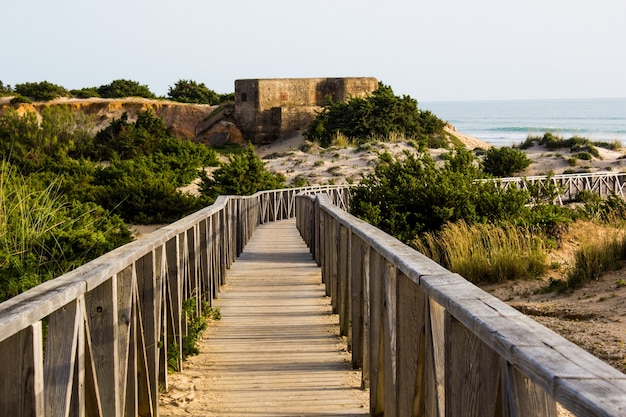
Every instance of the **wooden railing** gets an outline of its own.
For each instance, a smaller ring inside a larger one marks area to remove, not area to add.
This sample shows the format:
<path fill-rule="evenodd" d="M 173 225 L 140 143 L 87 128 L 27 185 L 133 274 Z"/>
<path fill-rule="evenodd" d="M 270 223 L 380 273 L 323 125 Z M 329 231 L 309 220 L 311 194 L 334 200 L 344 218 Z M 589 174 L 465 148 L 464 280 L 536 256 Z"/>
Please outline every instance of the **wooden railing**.
<path fill-rule="evenodd" d="M 560 204 L 564 204 L 575 201 L 579 193 L 584 190 L 601 198 L 606 198 L 611 195 L 615 195 L 624 198 L 626 187 L 626 173 L 584 173 L 582 174 L 567 174 L 547 176 L 512 177 L 499 179 L 503 188 L 507 188 L 512 185 L 514 185 L 521 189 L 529 190 L 529 185 L 541 188 L 549 184 L 556 186 L 559 191 L 555 203 Z"/>
<path fill-rule="evenodd" d="M 352 216 L 329 202 L 325 196 L 300 197 L 296 206 L 298 228 L 321 267 L 327 294 L 332 297 L 333 310 L 340 315 L 341 332 L 348 337 L 354 368 L 362 368 L 363 383 L 370 388 L 371 416 L 447 416 L 451 417 L 494 416 L 557 416 L 557 402 L 578 416 L 626 416 L 626 376 L 590 354 L 429 259 L 376 228 Z"/>
<path fill-rule="evenodd" d="M 326 192 L 340 205 L 347 203 L 347 194 L 340 187 L 307 187 L 261 192 L 249 197 L 219 197 L 214 204 L 139 240 L 119 248 L 62 276 L 43 284 L 0 304 L 0 416 L 23 417 L 97 416 L 101 417 L 134 416 L 158 416 L 158 394 L 161 387 L 166 388 L 168 359 L 180 370 L 183 366 L 180 347 L 187 332 L 187 314 L 182 311 L 185 300 L 195 299 L 195 315 L 200 314 L 202 303 L 211 303 L 223 284 L 225 272 L 245 245 L 258 224 L 295 216 L 295 194 Z"/>

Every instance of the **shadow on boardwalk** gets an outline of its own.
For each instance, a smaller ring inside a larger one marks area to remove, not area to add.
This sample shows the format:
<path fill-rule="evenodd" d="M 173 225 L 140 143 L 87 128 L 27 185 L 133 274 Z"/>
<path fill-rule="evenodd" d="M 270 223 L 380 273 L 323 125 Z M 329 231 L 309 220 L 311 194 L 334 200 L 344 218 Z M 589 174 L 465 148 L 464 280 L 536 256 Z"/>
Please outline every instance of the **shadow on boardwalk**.
<path fill-rule="evenodd" d="M 161 416 L 369 416 L 368 392 L 361 389 L 360 372 L 352 370 L 345 342 L 339 337 L 338 318 L 331 313 L 330 299 L 326 297 L 320 271 L 298 233 L 293 219 L 261 226 L 255 233 L 245 250 L 228 272 L 225 285 L 215 305 L 221 309 L 222 320 L 212 324 L 205 333 L 199 355 L 189 359 L 183 372 L 171 375 L 169 392 L 161 394 Z"/>

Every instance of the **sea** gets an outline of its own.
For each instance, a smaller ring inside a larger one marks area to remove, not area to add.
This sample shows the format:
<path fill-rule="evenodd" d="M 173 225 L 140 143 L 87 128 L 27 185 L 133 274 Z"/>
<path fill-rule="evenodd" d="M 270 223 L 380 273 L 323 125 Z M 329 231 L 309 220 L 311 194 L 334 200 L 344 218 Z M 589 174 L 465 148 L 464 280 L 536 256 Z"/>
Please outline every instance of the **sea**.
<path fill-rule="evenodd" d="M 607 98 L 605 99 L 559 99 L 525 100 L 471 101 L 441 101 L 419 102 L 418 107 L 423 110 L 429 110 L 437 116 L 453 125 L 458 132 L 475 137 L 496 146 L 512 146 L 522 143 L 530 136 L 541 136 L 548 131 L 567 139 L 573 136 L 585 137 L 593 141 L 620 141 L 626 146 L 626 98 Z"/>

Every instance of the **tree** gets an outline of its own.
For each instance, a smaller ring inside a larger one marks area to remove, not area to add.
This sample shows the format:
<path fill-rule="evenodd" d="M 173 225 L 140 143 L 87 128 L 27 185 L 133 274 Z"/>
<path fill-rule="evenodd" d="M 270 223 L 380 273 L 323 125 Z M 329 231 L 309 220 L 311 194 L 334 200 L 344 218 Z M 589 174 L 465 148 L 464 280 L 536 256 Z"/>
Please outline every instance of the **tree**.
<path fill-rule="evenodd" d="M 2 81 L 0 79 L 0 97 L 14 95 L 14 93 L 10 85 L 4 85 Z"/>
<path fill-rule="evenodd" d="M 497 147 L 493 147 L 487 151 L 483 163 L 483 168 L 486 173 L 499 177 L 507 177 L 524 170 L 526 168 L 533 162 L 528 158 L 524 152 L 518 149 L 507 147 L 495 148 Z"/>
<path fill-rule="evenodd" d="M 169 90 L 168 97 L 175 101 L 186 103 L 191 103 L 215 105 L 221 102 L 219 94 L 205 86 L 204 82 L 199 84 L 194 81 L 181 79 L 176 83 L 174 87 L 170 87 Z"/>
<path fill-rule="evenodd" d="M 64 87 L 45 81 L 41 82 L 17 84 L 15 87 L 15 92 L 25 97 L 40 101 L 46 101 L 53 100 L 60 97 L 69 97 L 71 94 Z"/>
<path fill-rule="evenodd" d="M 155 99 L 156 97 L 149 89 L 147 85 L 141 85 L 136 81 L 121 79 L 113 81 L 109 84 L 98 87 L 97 91 L 100 97 L 107 98 L 143 97 L 144 98 Z"/>
<path fill-rule="evenodd" d="M 58 106 L 46 106 L 41 111 L 41 122 L 38 121 L 35 113 L 27 112 L 21 115 L 14 109 L 10 109 L 0 117 L 0 156 L 19 168 L 25 174 L 40 170 L 47 164 L 61 162 L 69 157 L 81 157 L 92 148 L 93 141 L 90 129 L 94 126 L 91 118 L 81 113 L 73 113 L 67 105 Z"/>
<path fill-rule="evenodd" d="M 216 170 L 213 174 L 213 178 L 209 178 L 206 174 L 202 175 L 202 180 L 200 188 L 203 195 L 211 199 L 215 199 L 219 195 L 251 195 L 259 191 L 282 188 L 284 187 L 285 177 L 280 174 L 272 173 L 266 169 L 263 162 L 254 152 L 253 146 L 250 146 L 242 152 L 238 154 L 233 154 L 229 156 L 229 162 Z"/>

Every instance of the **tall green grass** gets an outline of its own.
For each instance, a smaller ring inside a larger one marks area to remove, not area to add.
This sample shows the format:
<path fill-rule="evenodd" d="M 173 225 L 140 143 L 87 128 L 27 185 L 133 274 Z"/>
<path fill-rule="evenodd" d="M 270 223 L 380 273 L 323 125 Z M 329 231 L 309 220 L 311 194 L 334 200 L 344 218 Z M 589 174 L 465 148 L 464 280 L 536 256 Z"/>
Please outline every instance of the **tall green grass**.
<path fill-rule="evenodd" d="M 129 229 L 118 216 L 112 215 L 101 207 L 93 203 L 83 203 L 67 200 L 54 181 L 49 186 L 43 186 L 34 176 L 24 177 L 7 162 L 1 161 L 0 166 L 0 302 L 12 297 L 37 285 L 46 280 L 51 279 L 132 240 Z"/>
<path fill-rule="evenodd" d="M 472 282 L 502 282 L 522 278 L 536 277 L 547 269 L 547 250 L 542 239 L 529 231 L 529 229 L 512 225 L 477 224 L 471 225 L 461 221 L 453 224 L 447 224 L 439 233 L 427 233 L 413 241 L 413 246 L 418 250 L 452 271 L 458 273 Z"/>
<path fill-rule="evenodd" d="M 59 212 L 63 210 L 63 206 L 53 184 L 44 189 L 33 188 L 29 181 L 18 173 L 6 162 L 2 160 L 0 167 L 0 273 L 0 300 L 13 296 L 41 282 L 42 278 L 38 267 L 50 261 L 48 254 L 43 243 L 49 240 L 50 233 L 58 226 Z"/>

